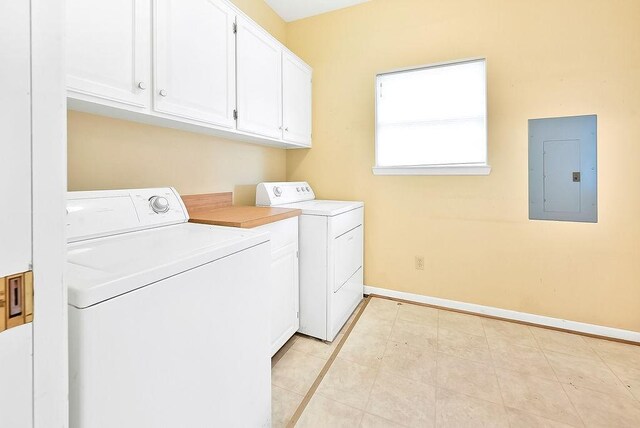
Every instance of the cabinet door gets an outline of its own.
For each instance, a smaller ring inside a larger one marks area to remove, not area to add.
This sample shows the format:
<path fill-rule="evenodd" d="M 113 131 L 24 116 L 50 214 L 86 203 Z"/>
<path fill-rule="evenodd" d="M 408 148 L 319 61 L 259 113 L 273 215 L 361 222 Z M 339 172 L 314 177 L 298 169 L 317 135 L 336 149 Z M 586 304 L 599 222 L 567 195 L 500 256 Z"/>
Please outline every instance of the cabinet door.
<path fill-rule="evenodd" d="M 148 0 L 66 0 L 66 11 L 67 85 L 70 95 L 88 96 L 138 109 L 148 107 L 149 103 L 148 87 L 150 83 L 150 4 Z"/>
<path fill-rule="evenodd" d="M 311 147 L 311 131 L 312 75 L 311 69 L 297 58 L 289 53 L 284 51 L 282 60 L 283 64 L 283 126 L 284 130 L 283 135 L 283 140 Z"/>
<path fill-rule="evenodd" d="M 155 0 L 154 5 L 154 109 L 159 112 L 226 127 L 235 127 L 233 112 L 235 108 L 235 40 L 233 29 L 235 14 L 224 2 L 217 0 Z"/>
<path fill-rule="evenodd" d="M 276 353 L 299 328 L 298 312 L 299 308 L 299 287 L 297 243 L 293 243 L 273 252 L 271 268 L 271 332 L 272 356 Z"/>
<path fill-rule="evenodd" d="M 281 60 L 282 48 L 260 28 L 245 19 L 238 17 L 237 36 L 237 96 L 238 112 L 237 129 L 247 132 L 278 139 L 282 139 L 282 65 Z"/>

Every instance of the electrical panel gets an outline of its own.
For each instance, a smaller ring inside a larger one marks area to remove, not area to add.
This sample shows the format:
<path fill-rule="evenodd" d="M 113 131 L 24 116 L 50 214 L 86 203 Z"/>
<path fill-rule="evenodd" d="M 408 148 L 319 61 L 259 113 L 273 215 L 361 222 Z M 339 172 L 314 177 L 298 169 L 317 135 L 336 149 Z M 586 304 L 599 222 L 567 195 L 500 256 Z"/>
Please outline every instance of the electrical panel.
<path fill-rule="evenodd" d="M 592 115 L 538 119 L 529 119 L 529 218 L 533 220 L 553 220 L 597 223 L 597 115 Z"/>

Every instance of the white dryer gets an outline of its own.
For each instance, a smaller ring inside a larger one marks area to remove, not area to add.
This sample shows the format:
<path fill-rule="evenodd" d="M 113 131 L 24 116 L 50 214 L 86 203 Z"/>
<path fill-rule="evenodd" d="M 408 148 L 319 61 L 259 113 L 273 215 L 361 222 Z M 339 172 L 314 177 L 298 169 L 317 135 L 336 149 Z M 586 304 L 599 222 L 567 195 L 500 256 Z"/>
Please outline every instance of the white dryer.
<path fill-rule="evenodd" d="M 270 260 L 269 234 L 246 230 L 187 223 L 188 215 L 179 195 L 171 188 L 68 193 L 68 260 L 65 280 L 69 298 L 70 427 L 227 427 L 270 426 L 270 343 L 268 297 L 268 284 Z"/>
<path fill-rule="evenodd" d="M 256 194 L 256 206 L 275 206 L 302 209 L 302 214 L 299 219 L 300 328 L 299 332 L 327 341 L 333 341 L 350 316 L 363 298 L 363 239 L 364 203 L 357 201 L 316 200 L 314 190 L 305 182 L 272 182 L 258 184 Z"/>

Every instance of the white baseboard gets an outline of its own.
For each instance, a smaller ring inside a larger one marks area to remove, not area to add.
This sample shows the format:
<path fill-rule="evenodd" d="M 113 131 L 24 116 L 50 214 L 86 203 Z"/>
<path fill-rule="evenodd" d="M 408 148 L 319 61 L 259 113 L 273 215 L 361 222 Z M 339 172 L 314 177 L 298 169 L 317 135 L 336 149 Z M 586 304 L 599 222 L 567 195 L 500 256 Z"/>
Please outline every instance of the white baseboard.
<path fill-rule="evenodd" d="M 473 313 L 533 324 L 581 333 L 640 343 L 640 332 L 632 331 L 562 319 L 527 313 L 493 307 L 416 294 L 369 286 L 364 285 L 365 294 L 371 294 L 399 299 Z"/>

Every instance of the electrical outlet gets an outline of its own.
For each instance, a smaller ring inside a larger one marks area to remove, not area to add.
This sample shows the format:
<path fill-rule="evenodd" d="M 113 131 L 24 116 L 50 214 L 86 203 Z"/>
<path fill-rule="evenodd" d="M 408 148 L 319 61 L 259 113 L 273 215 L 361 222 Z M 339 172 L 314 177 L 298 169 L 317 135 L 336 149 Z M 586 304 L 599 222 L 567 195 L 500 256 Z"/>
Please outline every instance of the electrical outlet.
<path fill-rule="evenodd" d="M 424 270 L 424 256 L 415 256 L 415 269 L 418 270 Z"/>

